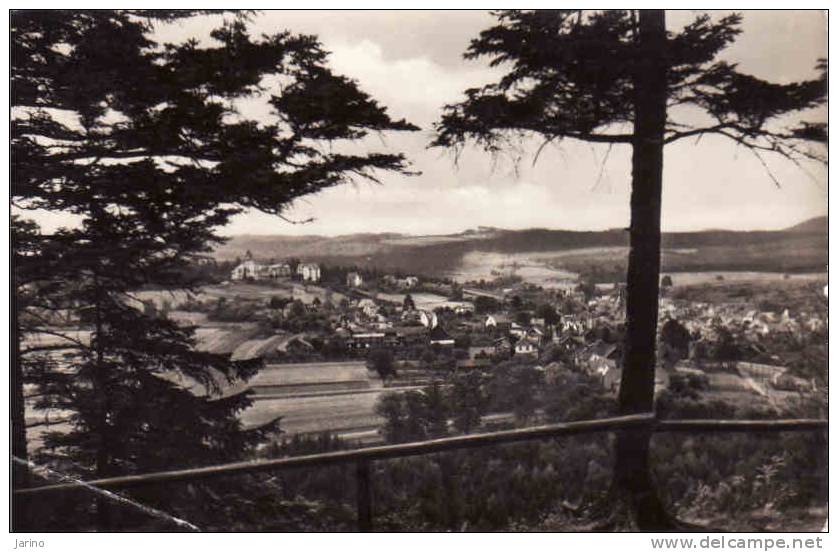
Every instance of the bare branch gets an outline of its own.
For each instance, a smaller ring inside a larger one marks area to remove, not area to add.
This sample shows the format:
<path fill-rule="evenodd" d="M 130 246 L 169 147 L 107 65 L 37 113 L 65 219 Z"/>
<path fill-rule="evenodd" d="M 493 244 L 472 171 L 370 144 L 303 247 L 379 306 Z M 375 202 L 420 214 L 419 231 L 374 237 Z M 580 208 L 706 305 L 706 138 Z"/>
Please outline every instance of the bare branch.
<path fill-rule="evenodd" d="M 558 137 L 561 141 L 561 137 L 551 136 L 544 140 L 537 150 L 533 158 L 532 167 L 536 167 L 535 166 L 539 158 L 541 153 L 545 147 Z"/>
<path fill-rule="evenodd" d="M 294 225 L 307 224 L 315 221 L 317 219 L 314 217 L 310 217 L 305 219 L 299 220 L 295 220 L 287 218 L 286 216 L 280 213 L 276 213 L 275 215 L 284 221 Z"/>
<path fill-rule="evenodd" d="M 594 185 L 594 190 L 598 187 L 602 179 L 604 172 L 605 166 L 609 158 L 611 151 L 613 147 L 613 144 L 609 144 L 605 155 L 600 165 L 599 173 L 596 181 Z"/>
<path fill-rule="evenodd" d="M 89 348 L 89 345 L 85 344 L 79 340 L 62 333 L 38 327 L 30 328 L 26 327 L 21 329 L 25 332 L 39 333 L 61 338 L 75 344 L 80 348 L 85 349 Z"/>
<path fill-rule="evenodd" d="M 757 158 L 762 165 L 768 175 L 774 183 L 779 190 L 782 187 L 778 179 L 774 175 L 763 158 L 755 148 L 748 147 L 747 149 Z"/>

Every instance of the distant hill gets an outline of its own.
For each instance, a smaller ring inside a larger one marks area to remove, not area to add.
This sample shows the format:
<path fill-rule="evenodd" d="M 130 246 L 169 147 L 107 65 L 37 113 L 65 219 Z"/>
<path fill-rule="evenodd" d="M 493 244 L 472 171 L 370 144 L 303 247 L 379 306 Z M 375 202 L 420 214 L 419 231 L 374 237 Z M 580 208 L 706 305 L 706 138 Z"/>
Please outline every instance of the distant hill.
<path fill-rule="evenodd" d="M 827 216 L 813 218 L 788 228 L 785 230 L 786 232 L 803 233 L 819 233 L 828 234 L 828 220 Z"/>
<path fill-rule="evenodd" d="M 422 274 L 440 274 L 456 268 L 466 253 L 477 252 L 543 254 L 549 252 L 609 248 L 609 252 L 600 258 L 586 259 L 587 263 L 610 263 L 610 271 L 619 270 L 613 263 L 623 263 L 628 244 L 627 230 L 583 231 L 540 229 L 510 230 L 483 227 L 456 234 L 417 236 L 393 233 L 371 234 L 353 234 L 334 237 L 312 236 L 236 236 L 216 249 L 216 257 L 222 261 L 244 257 L 248 250 L 255 258 L 264 260 L 297 257 L 347 266 L 354 265 Z M 717 230 L 663 233 L 664 270 L 676 271 L 695 270 L 750 270 L 791 272 L 824 271 L 827 263 L 828 253 L 827 245 L 828 231 L 826 217 L 818 217 L 780 231 L 739 231 Z"/>

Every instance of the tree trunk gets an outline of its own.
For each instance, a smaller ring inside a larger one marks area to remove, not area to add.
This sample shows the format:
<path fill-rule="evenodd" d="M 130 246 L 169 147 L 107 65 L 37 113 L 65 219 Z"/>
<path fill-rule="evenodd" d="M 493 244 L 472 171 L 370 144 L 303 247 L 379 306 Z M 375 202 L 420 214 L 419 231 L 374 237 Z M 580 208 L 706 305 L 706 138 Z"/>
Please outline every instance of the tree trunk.
<path fill-rule="evenodd" d="M 92 382 L 96 403 L 96 419 L 93 425 L 96 436 L 95 472 L 97 478 L 105 478 L 112 475 L 110 467 L 110 447 L 108 413 L 109 392 L 104 364 L 104 354 L 101 343 L 104 327 L 102 315 L 103 301 L 103 293 L 97 269 L 94 269 L 93 282 L 95 293 L 94 309 L 95 313 L 95 327 L 90 342 L 95 346 L 95 364 L 93 372 Z M 96 509 L 97 529 L 104 531 L 110 530 L 112 523 L 111 507 L 109 501 L 101 496 L 96 498 Z"/>
<path fill-rule="evenodd" d="M 626 334 L 622 376 L 619 395 L 619 407 L 622 414 L 652 412 L 654 408 L 655 354 L 659 297 L 660 249 L 660 224 L 662 189 L 663 143 L 666 114 L 665 18 L 663 10 L 640 10 L 638 45 L 640 54 L 635 76 L 635 112 L 632 169 L 630 248 L 627 277 Z M 667 515 L 653 485 L 649 468 L 649 448 L 651 432 L 646 429 L 617 433 L 614 489 L 626 501 L 633 525 L 639 530 L 656 530 L 672 528 L 671 518 Z"/>
<path fill-rule="evenodd" d="M 13 333 L 12 338 L 15 349 L 12 360 L 12 380 L 11 384 L 13 389 L 12 404 L 12 455 L 20 461 L 27 462 L 28 458 L 25 418 L 24 381 L 21 353 L 21 334 L 18 322 L 17 288 L 13 292 L 12 319 L 11 324 Z M 27 524 L 26 501 L 15 495 L 12 506 L 12 531 L 20 531 Z M 12 490 L 18 489 L 30 486 L 30 476 L 28 467 L 25 463 L 12 462 Z"/>

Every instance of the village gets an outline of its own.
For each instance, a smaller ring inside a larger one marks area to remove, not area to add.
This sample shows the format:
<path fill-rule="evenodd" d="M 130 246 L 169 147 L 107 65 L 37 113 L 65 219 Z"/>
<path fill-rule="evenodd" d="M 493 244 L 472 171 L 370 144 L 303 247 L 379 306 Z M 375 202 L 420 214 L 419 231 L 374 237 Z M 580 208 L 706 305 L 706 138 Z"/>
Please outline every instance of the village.
<path fill-rule="evenodd" d="M 828 522 L 828 14 L 821 10 L 435 9 L 418 10 L 10 9 L 10 322 L 10 530 L 21 533 L 116 532 L 558 532 L 818 530 Z"/>
<path fill-rule="evenodd" d="M 616 397 L 619 388 L 625 311 L 625 287 L 621 284 L 597 284 L 582 281 L 564 289 L 545 289 L 506 275 L 491 281 L 459 283 L 444 279 L 324 265 L 297 259 L 260 262 L 247 255 L 218 286 L 173 302 L 163 294 L 147 294 L 143 305 L 184 325 L 196 327 L 197 349 L 242 362 L 259 362 L 263 367 L 251 381 L 231 386 L 254 397 L 254 405 L 241 415 L 246 427 L 262 427 L 281 418 L 282 431 L 287 435 L 310 435 L 328 432 L 361 443 L 379 442 L 381 419 L 376 413 L 376 403 L 385 393 L 419 389 L 454 374 L 477 373 L 489 378 L 497 365 L 509 362 L 534 369 L 546 384 L 557 382 L 567 371 L 582 373 L 596 381 L 604 394 Z M 761 310 L 751 301 L 715 303 L 681 300 L 667 293 L 672 280 L 664 277 L 660 314 L 656 393 L 687 388 L 724 400 L 777 405 L 818 389 L 817 378 L 789 366 L 769 345 L 787 341 L 791 349 L 804 343 L 810 334 L 826 332 L 825 311 Z M 486 421 L 510 418 L 509 412 L 487 412 Z"/>
<path fill-rule="evenodd" d="M 215 384 L 225 397 L 246 392 L 253 402 L 239 417 L 246 428 L 268 428 L 278 424 L 282 437 L 331 434 L 358 445 L 381 442 L 383 421 L 376 406 L 386 394 L 418 390 L 439 382 L 450 386 L 451 376 L 470 374 L 485 382 L 510 365 L 537 373 L 535 386 L 557 385 L 569 374 L 580 374 L 597 385 L 595 391 L 616 401 L 621 375 L 626 290 L 624 284 L 597 284 L 580 277 L 578 284 L 560 289 L 545 289 L 509 274 L 499 274 L 494 281 L 458 282 L 433 277 L 388 273 L 355 267 L 337 267 L 303 260 L 259 261 L 249 256 L 221 275 L 217 285 L 204 287 L 197 293 L 140 290 L 132 294 L 133 307 L 195 330 L 196 350 L 261 367 L 251 380 L 230 382 L 218 373 Z M 664 275 L 660 305 L 656 394 L 701 395 L 720 401 L 778 407 L 816 391 L 826 379 L 826 363 L 798 354 L 826 332 L 826 309 L 814 283 L 799 289 L 810 299 L 786 308 L 753 299 L 705 302 L 679 298 L 679 289 Z M 34 404 L 27 409 L 33 443 L 37 445 L 43 432 L 60 430 L 67 417 L 59 410 L 35 410 Z M 213 395 L 209 385 L 176 374 L 173 381 L 201 397 Z M 486 427 L 514 419 L 511 412 L 488 407 L 481 418 Z M 51 353 L 58 360 L 63 351 L 53 336 L 32 334 L 28 344 L 57 349 Z M 79 321 L 68 320 L 62 332 L 73 331 L 75 340 L 86 341 L 89 333 Z"/>

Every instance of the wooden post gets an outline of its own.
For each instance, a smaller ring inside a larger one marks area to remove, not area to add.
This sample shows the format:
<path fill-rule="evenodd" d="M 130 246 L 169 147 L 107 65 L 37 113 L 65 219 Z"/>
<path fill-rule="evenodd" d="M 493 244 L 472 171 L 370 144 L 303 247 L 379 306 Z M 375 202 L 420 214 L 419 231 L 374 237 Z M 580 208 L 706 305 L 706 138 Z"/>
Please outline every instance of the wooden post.
<path fill-rule="evenodd" d="M 357 510 L 358 530 L 361 532 L 371 532 L 373 528 L 372 523 L 372 493 L 370 473 L 370 461 L 362 460 L 356 463 L 356 492 Z"/>

